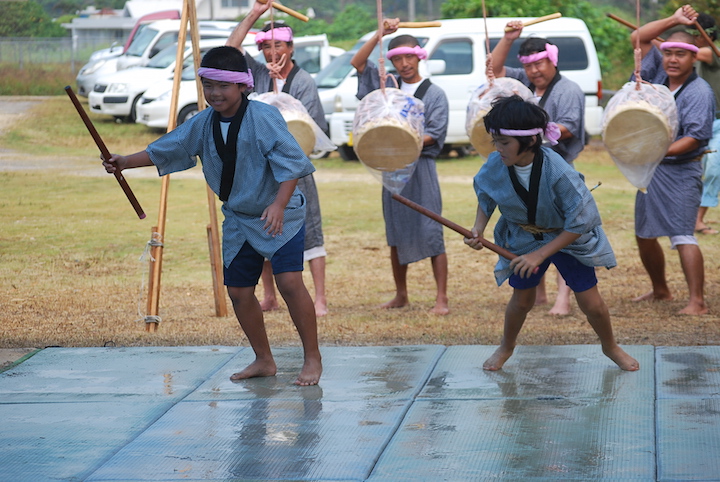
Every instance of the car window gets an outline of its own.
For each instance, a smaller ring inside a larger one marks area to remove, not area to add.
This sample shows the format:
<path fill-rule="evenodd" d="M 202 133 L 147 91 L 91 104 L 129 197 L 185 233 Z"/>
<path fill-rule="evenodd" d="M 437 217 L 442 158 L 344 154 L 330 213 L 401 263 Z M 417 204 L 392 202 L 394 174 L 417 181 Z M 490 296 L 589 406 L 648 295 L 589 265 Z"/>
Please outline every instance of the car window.
<path fill-rule="evenodd" d="M 177 53 L 177 43 L 174 44 L 167 47 L 155 56 L 148 62 L 147 67 L 152 68 L 156 68 L 160 69 L 165 68 L 169 66 L 176 61 Z"/>
<path fill-rule="evenodd" d="M 443 74 L 435 74 L 435 76 L 444 75 L 452 75 L 469 74 L 473 72 L 473 54 L 472 43 L 470 39 L 454 39 L 443 42 L 437 46 L 435 50 L 430 57 L 430 59 L 437 60 L 444 60 L 446 65 Z"/>
<path fill-rule="evenodd" d="M 319 73 L 320 69 L 321 45 L 307 45 L 305 46 L 295 47 L 293 57 L 297 65 L 311 74 Z"/>
<path fill-rule="evenodd" d="M 562 71 L 583 70 L 587 69 L 589 65 L 589 60 L 583 39 L 579 37 L 556 37 L 548 36 L 547 39 L 554 44 L 558 46 L 559 55 L 558 64 L 558 69 Z M 508 55 L 506 62 L 507 67 L 523 67 L 517 58 L 519 46 L 523 42 L 514 42 Z M 490 38 L 491 51 L 496 46 L 500 39 L 498 38 Z"/>
<path fill-rule="evenodd" d="M 350 62 L 354 54 L 353 52 L 347 52 L 332 60 L 325 68 L 321 70 L 315 78 L 316 85 L 320 88 L 335 88 L 343 81 L 352 70 L 354 70 Z"/>
<path fill-rule="evenodd" d="M 149 58 L 152 58 L 156 55 L 161 51 L 167 47 L 178 41 L 178 32 L 167 32 L 161 36 L 152 48 L 149 54 Z"/>
<path fill-rule="evenodd" d="M 138 57 L 142 55 L 154 37 L 157 35 L 158 31 L 155 29 L 148 27 L 136 34 L 126 52 L 125 55 L 136 56 Z"/>

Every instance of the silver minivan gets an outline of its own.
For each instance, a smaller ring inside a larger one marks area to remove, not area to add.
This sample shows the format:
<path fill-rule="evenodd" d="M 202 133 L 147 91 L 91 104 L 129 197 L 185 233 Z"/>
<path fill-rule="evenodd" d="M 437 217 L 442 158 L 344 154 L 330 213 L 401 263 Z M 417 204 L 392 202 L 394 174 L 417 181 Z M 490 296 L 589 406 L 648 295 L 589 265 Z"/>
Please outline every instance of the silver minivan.
<path fill-rule="evenodd" d="M 384 38 L 384 52 L 389 39 L 396 35 L 407 34 L 415 36 L 429 53 L 428 61 L 421 63 L 422 73 L 443 89 L 448 97 L 450 109 L 446 151 L 455 150 L 462 155 L 471 145 L 465 130 L 466 111 L 472 92 L 486 81 L 485 73 L 486 39 L 483 18 L 441 20 L 442 27 L 426 28 L 404 28 Z M 545 38 L 558 45 L 560 54 L 558 67 L 562 75 L 578 83 L 586 97 L 585 121 L 587 134 L 594 135 L 601 133 L 602 106 L 598 103 L 602 95 L 601 72 L 596 50 L 587 26 L 582 20 L 574 18 L 559 18 L 523 28 L 522 37 L 537 36 Z M 351 140 L 352 123 L 357 105 L 357 75 L 350 62 L 353 55 L 375 32 L 370 32 L 362 37 L 350 51 L 337 58 L 317 75 L 316 80 L 330 130 L 330 136 L 344 160 L 356 159 Z M 511 20 L 527 21 L 531 18 L 487 18 L 491 50 L 502 37 L 506 24 Z M 522 38 L 513 44 L 513 49 L 508 56 L 507 66 L 521 67 L 516 55 Z M 377 46 L 369 58 L 376 63 L 379 56 Z M 391 62 L 385 62 L 386 68 L 392 68 Z"/>

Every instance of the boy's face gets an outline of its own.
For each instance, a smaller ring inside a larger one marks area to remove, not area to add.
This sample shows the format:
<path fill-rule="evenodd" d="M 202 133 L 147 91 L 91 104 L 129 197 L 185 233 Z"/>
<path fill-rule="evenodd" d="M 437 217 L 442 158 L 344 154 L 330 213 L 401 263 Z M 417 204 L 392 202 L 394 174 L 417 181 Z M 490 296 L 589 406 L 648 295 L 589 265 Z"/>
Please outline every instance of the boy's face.
<path fill-rule="evenodd" d="M 265 40 L 260 45 L 260 49 L 264 56 L 267 63 L 278 63 L 284 54 L 287 60 L 291 59 L 293 54 L 293 48 L 286 41 L 274 40 L 274 47 L 275 55 L 273 58 L 273 42 L 270 40 Z"/>
<path fill-rule="evenodd" d="M 534 158 L 534 154 L 530 149 L 520 153 L 520 142 L 514 137 L 495 134 L 492 137 L 494 146 L 500 155 L 503 163 L 507 166 L 511 166 L 516 165 L 520 167 L 526 166 L 533 162 Z"/>
<path fill-rule="evenodd" d="M 407 83 L 415 83 L 421 80 L 419 73 L 419 57 L 414 54 L 402 54 L 400 55 L 395 55 L 390 59 L 395 68 L 403 81 Z"/>
<path fill-rule="evenodd" d="M 242 101 L 242 96 L 247 87 L 245 84 L 238 84 L 202 78 L 202 84 L 204 97 L 208 105 L 216 111 L 223 117 L 232 117 L 237 113 Z"/>

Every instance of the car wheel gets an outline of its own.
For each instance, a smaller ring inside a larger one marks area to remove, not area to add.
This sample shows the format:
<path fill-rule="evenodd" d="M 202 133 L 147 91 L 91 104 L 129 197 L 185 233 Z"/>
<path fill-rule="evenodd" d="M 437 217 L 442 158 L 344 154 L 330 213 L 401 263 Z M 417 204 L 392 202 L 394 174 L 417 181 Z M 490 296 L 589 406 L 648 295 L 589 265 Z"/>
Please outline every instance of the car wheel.
<path fill-rule="evenodd" d="M 352 146 L 343 145 L 338 147 L 338 151 L 342 159 L 346 161 L 354 161 L 359 160 Z"/>
<path fill-rule="evenodd" d="M 199 113 L 197 104 L 191 104 L 186 106 L 182 109 L 178 115 L 177 125 L 180 125 Z"/>
<path fill-rule="evenodd" d="M 142 96 L 142 93 L 139 95 L 133 100 L 131 108 L 130 113 L 127 118 L 128 122 L 131 123 L 135 123 L 136 121 L 137 115 L 136 111 L 137 105 L 139 101 Z"/>

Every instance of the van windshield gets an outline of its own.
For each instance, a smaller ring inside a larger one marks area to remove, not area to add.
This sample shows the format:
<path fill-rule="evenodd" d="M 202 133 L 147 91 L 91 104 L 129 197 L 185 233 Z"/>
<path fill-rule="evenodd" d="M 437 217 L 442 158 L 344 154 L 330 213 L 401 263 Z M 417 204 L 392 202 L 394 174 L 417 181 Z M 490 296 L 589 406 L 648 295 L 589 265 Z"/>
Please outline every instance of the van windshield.
<path fill-rule="evenodd" d="M 579 37 L 557 37 L 547 36 L 547 40 L 558 46 L 558 70 L 563 71 L 584 70 L 588 68 L 589 62 L 586 49 L 582 39 Z M 513 44 L 506 60 L 506 66 L 513 67 L 522 68 L 522 65 L 517 58 L 519 47 L 522 41 L 516 41 Z M 498 38 L 490 38 L 490 45 L 491 51 L 496 46 L 500 39 Z"/>
<path fill-rule="evenodd" d="M 140 57 L 146 49 L 154 37 L 158 34 L 158 30 L 149 27 L 143 29 L 136 34 L 124 55 Z"/>

